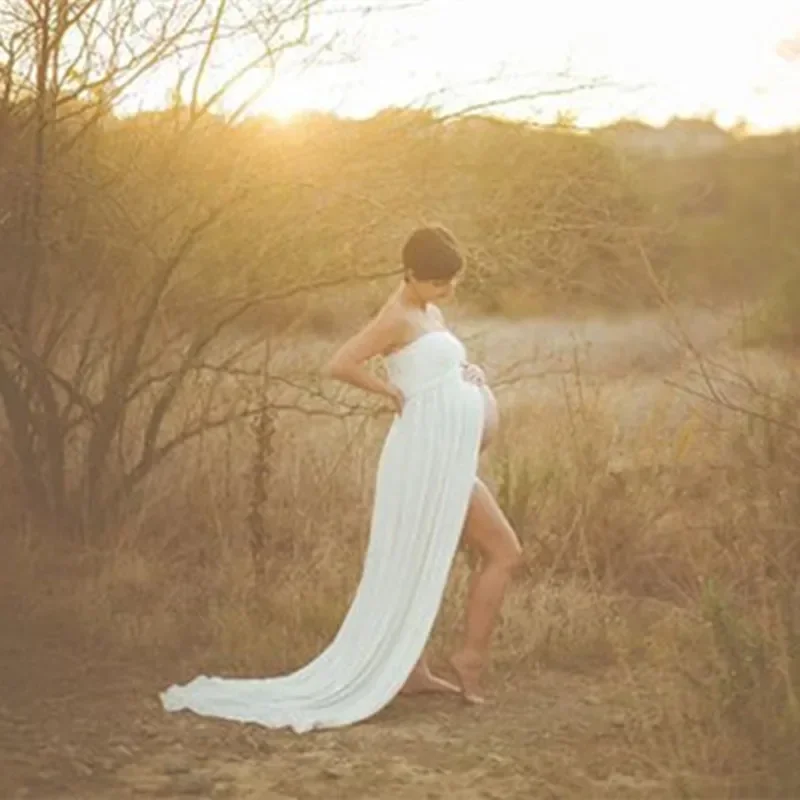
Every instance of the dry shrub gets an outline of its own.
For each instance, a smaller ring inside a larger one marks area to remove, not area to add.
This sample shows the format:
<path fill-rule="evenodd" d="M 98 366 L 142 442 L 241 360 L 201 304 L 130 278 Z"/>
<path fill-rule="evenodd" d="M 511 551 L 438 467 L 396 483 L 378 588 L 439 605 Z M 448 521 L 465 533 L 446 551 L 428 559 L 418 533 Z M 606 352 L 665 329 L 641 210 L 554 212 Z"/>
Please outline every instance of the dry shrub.
<path fill-rule="evenodd" d="M 551 406 L 516 406 L 506 423 L 505 435 L 498 445 L 491 471 L 499 498 L 524 542 L 534 551 L 537 569 L 548 576 L 579 578 L 597 591 L 679 599 L 689 591 L 695 580 L 693 561 L 696 540 L 681 536 L 664 537 L 664 529 L 679 530 L 692 494 L 697 500 L 710 489 L 709 480 L 695 481 L 704 468 L 693 463 L 693 418 L 683 423 L 673 439 L 658 428 L 667 404 L 655 405 L 639 428 L 620 441 L 621 434 L 611 411 L 625 387 L 604 385 L 574 387 L 564 383 L 558 391 L 563 412 L 555 415 Z"/>
<path fill-rule="evenodd" d="M 682 775 L 737 774 L 746 790 L 777 797 L 798 796 L 800 781 L 795 755 L 800 726 L 800 545 L 800 441 L 797 426 L 796 386 L 784 383 L 780 402 L 773 397 L 772 407 L 790 411 L 769 422 L 750 415 L 687 407 L 678 425 L 668 425 L 673 396 L 662 396 L 639 426 L 620 436 L 613 420 L 619 387 L 561 384 L 561 415 L 551 405 L 520 404 L 512 414 L 491 466 L 497 493 L 525 543 L 537 585 L 510 606 L 512 636 L 500 640 L 557 667 L 613 661 L 659 687 L 662 699 L 655 709 L 659 722 L 642 731 L 640 717 L 633 715 L 631 737 L 657 761 L 667 760 Z M 747 407 L 760 414 L 760 395 L 752 392 Z"/>

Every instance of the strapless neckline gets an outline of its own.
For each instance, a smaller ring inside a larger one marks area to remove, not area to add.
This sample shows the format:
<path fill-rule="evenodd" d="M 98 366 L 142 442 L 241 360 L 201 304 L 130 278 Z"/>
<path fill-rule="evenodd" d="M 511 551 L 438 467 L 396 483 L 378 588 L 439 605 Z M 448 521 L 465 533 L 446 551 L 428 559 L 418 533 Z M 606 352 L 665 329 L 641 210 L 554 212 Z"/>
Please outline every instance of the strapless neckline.
<path fill-rule="evenodd" d="M 389 359 L 400 355 L 410 350 L 423 341 L 434 335 L 442 335 L 455 336 L 449 329 L 433 329 L 425 332 L 415 338 L 408 343 L 386 355 L 385 358 Z"/>

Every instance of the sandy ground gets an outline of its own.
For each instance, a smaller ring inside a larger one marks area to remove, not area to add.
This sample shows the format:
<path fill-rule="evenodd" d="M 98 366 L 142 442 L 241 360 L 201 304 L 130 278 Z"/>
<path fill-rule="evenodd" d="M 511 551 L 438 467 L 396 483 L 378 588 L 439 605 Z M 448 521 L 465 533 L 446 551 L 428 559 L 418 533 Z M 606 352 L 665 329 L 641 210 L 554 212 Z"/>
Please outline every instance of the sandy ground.
<path fill-rule="evenodd" d="M 281 800 L 338 797 L 369 800 L 557 798 L 666 798 L 673 795 L 645 762 L 629 755 L 630 719 L 634 712 L 630 690 L 611 672 L 576 673 L 535 670 L 493 675 L 491 704 L 480 709 L 464 706 L 457 697 L 400 698 L 374 719 L 350 729 L 303 735 L 161 712 L 156 694 L 168 669 L 149 658 L 127 661 L 103 657 L 102 651 L 70 641 L 61 631 L 15 619 L 8 603 L 2 606 L 0 649 L 0 798 L 110 800 L 133 798 L 239 798 L 251 800 Z"/>

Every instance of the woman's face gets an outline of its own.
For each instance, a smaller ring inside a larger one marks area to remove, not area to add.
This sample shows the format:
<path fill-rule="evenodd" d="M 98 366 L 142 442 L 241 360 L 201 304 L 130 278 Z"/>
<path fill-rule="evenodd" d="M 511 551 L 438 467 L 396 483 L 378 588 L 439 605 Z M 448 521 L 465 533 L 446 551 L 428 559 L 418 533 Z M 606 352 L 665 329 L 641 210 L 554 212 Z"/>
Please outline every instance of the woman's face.
<path fill-rule="evenodd" d="M 431 302 L 435 303 L 450 299 L 454 295 L 455 289 L 459 281 L 460 276 L 457 274 L 449 278 L 433 279 L 423 281 L 413 278 L 411 279 L 415 289 L 420 297 L 425 302 Z"/>

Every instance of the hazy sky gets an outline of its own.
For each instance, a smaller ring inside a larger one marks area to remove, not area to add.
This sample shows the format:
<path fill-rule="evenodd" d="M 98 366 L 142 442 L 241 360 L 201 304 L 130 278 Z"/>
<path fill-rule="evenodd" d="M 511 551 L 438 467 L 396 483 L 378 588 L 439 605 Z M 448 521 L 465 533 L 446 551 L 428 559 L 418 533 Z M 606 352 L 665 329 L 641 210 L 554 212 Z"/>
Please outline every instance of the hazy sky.
<path fill-rule="evenodd" d="M 744 115 L 760 128 L 800 124 L 800 65 L 779 57 L 778 44 L 800 30 L 800 0 L 672 0 L 662 3 L 630 0 L 431 0 L 420 9 L 376 17 L 364 34 L 360 62 L 348 68 L 279 81 L 262 103 L 284 115 L 304 106 L 337 107 L 342 113 L 367 114 L 384 105 L 420 100 L 439 90 L 446 90 L 434 99 L 452 107 L 560 85 L 548 77 L 570 67 L 580 78 L 605 77 L 624 88 L 557 100 L 558 106 L 573 106 L 583 123 L 591 124 L 635 113 L 657 123 L 674 114 L 690 114 L 716 110 L 725 125 Z M 548 105 L 525 103 L 508 110 L 521 113 Z M 480 84 L 499 75 L 506 77 L 485 87 Z"/>
<path fill-rule="evenodd" d="M 254 109 L 284 117 L 305 109 L 334 110 L 344 115 L 365 116 L 387 105 L 432 104 L 451 110 L 497 98 L 556 89 L 570 82 L 555 76 L 569 67 L 578 82 L 605 77 L 615 88 L 508 106 L 506 114 L 546 117 L 559 108 L 576 112 L 580 125 L 601 124 L 623 116 L 637 116 L 657 125 L 672 116 L 716 112 L 723 125 L 745 116 L 758 130 L 800 125 L 800 62 L 779 56 L 780 43 L 800 32 L 800 0 L 672 0 L 660 3 L 635 0 L 429 0 L 419 8 L 376 15 L 349 29 L 358 33 L 349 44 L 354 62 L 298 71 L 288 64 L 270 87 L 262 77 L 253 79 L 228 99 L 231 105 L 263 84 L 266 89 Z"/>

